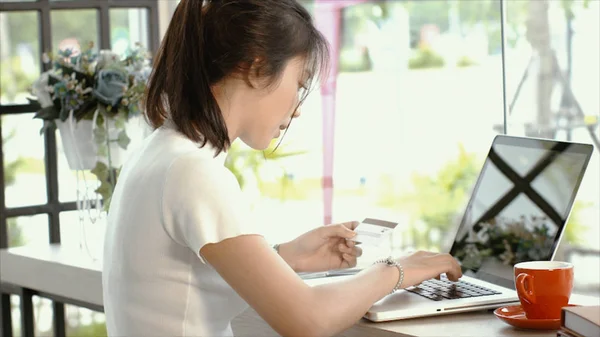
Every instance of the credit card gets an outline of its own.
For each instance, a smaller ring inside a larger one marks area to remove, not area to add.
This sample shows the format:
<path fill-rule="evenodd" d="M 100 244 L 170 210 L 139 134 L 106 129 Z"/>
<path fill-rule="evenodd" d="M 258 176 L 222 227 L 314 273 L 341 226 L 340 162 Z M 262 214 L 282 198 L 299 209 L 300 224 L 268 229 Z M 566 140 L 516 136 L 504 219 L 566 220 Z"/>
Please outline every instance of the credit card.
<path fill-rule="evenodd" d="M 357 234 L 352 240 L 359 244 L 374 246 L 379 246 L 384 240 L 394 229 L 398 224 L 398 223 L 375 219 L 369 218 L 365 218 L 354 230 Z"/>

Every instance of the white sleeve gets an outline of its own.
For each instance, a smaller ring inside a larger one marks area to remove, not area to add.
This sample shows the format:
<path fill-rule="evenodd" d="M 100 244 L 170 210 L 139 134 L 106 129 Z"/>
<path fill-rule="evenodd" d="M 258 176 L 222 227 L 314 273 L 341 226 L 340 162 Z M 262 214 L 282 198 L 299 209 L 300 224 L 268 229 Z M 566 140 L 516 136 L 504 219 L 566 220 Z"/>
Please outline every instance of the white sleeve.
<path fill-rule="evenodd" d="M 252 221 L 249 204 L 243 196 L 235 176 L 224 166 L 208 158 L 202 158 L 193 154 L 188 154 L 175 159 L 167 173 L 163 189 L 162 202 L 163 222 L 165 229 L 172 239 L 180 244 L 188 247 L 197 254 L 202 262 L 207 263 L 200 253 L 200 248 L 209 243 L 216 243 L 226 239 L 241 235 L 252 234 Z"/>

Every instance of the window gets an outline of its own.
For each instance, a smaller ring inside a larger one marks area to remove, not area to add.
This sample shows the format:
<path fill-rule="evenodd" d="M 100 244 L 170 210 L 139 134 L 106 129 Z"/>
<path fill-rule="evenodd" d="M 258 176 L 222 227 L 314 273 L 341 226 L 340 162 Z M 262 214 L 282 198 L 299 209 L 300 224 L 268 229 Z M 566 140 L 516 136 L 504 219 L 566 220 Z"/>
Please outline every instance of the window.
<path fill-rule="evenodd" d="M 91 42 L 96 49 L 112 49 L 118 51 L 137 43 L 154 52 L 159 42 L 159 26 L 158 0 L 104 1 L 81 0 L 77 1 L 54 1 L 50 0 L 28 1 L 0 0 L 0 117 L 0 168 L 0 190 L 0 248 L 12 247 L 29 244 L 61 243 L 61 234 L 66 237 L 65 244 L 73 244 L 73 234 L 77 235 L 79 229 L 74 225 L 75 195 L 76 178 L 65 162 L 61 139 L 53 131 L 40 136 L 41 121 L 31 119 L 39 107 L 28 101 L 30 86 L 46 68 L 48 64 L 42 64 L 42 53 L 72 47 Z M 13 326 L 13 335 L 40 335 L 53 334 L 57 336 L 72 335 L 99 335 L 93 323 L 102 323 L 102 314 L 96 313 L 87 315 L 86 309 L 69 307 L 65 316 L 64 303 L 53 301 L 24 292 L 20 298 L 2 293 L 2 309 L 12 306 L 13 310 L 3 310 L 3 319 L 12 315 L 13 319 L 25 314 L 25 326 Z M 73 323 L 73 317 L 88 317 L 92 319 L 78 319 Z M 70 322 L 65 330 L 65 317 Z"/>
<path fill-rule="evenodd" d="M 506 57 L 507 97 L 509 101 L 508 133 L 513 135 L 548 138 L 594 144 L 594 152 L 579 190 L 556 260 L 570 260 L 575 263 L 576 277 L 575 291 L 597 293 L 599 289 L 598 252 L 600 245 L 600 104 L 597 94 L 600 90 L 600 68 L 598 62 L 600 50 L 597 42 L 600 38 L 600 3 L 596 1 L 572 1 L 568 2 L 546 1 L 535 1 L 523 3 L 507 1 L 507 28 L 510 32 Z"/>

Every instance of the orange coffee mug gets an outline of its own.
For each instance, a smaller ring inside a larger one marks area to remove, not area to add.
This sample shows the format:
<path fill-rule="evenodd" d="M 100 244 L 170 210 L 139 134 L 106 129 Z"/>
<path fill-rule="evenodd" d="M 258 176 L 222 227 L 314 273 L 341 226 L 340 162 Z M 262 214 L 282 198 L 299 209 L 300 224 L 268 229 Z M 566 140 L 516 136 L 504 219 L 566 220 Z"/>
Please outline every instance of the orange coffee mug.
<path fill-rule="evenodd" d="M 569 300 L 573 286 L 573 281 L 574 273 L 572 264 L 566 262 L 550 261 L 533 261 L 519 263 L 514 266 L 515 284 L 519 299 L 528 319 L 560 319 L 561 315 L 561 309 L 568 305 Z"/>

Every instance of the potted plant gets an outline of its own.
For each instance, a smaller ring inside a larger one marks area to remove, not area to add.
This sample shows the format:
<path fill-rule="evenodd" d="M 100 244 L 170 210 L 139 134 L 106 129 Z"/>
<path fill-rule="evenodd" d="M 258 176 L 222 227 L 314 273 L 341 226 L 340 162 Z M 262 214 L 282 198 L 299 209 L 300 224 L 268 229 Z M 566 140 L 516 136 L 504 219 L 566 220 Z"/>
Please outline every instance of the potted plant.
<path fill-rule="evenodd" d="M 108 50 L 94 51 L 92 42 L 80 50 L 70 49 L 60 50 L 55 54 L 43 54 L 44 62 L 51 64 L 51 69 L 40 76 L 32 86 L 33 102 L 37 102 L 41 108 L 34 117 L 45 121 L 40 132 L 53 132 L 58 129 L 61 137 L 66 158 L 70 168 L 74 170 L 90 170 L 98 179 L 101 185 L 94 191 L 102 196 L 106 208 L 108 206 L 118 172 L 124 158 L 124 153 L 130 142 L 128 134 L 128 122 L 132 119 L 140 116 L 140 101 L 144 93 L 151 69 L 149 55 L 139 44 L 122 57 Z"/>

